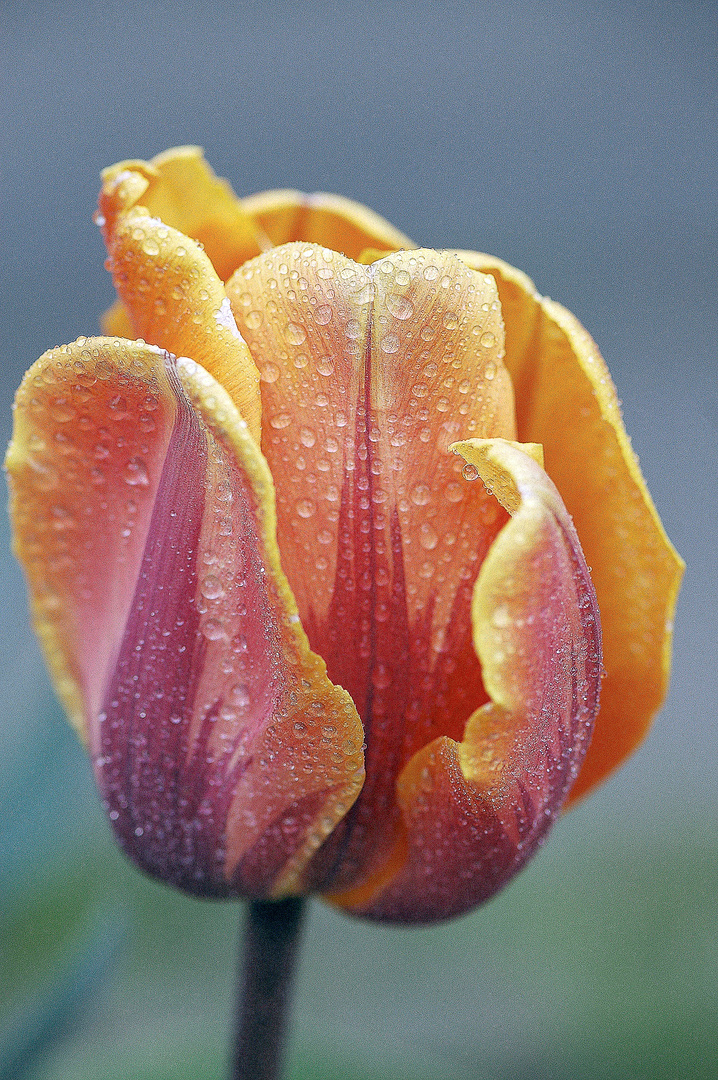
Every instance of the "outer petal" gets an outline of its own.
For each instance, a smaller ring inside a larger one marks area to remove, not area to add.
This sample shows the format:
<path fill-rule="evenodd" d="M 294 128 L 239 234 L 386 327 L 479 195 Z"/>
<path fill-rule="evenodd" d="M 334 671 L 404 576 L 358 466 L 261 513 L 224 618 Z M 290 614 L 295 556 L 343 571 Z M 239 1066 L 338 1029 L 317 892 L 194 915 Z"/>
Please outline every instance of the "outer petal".
<path fill-rule="evenodd" d="M 328 681 L 323 661 L 310 652 L 277 557 L 271 476 L 245 425 L 222 387 L 192 361 L 174 359 L 145 344 L 92 339 L 46 354 L 29 372 L 18 394 L 15 433 L 8 457 L 16 551 L 28 575 L 37 627 L 62 697 L 91 747 L 99 785 L 121 845 L 144 870 L 189 891 L 207 895 L 272 895 L 291 890 L 303 865 L 352 803 L 362 783 L 361 726 L 349 696 Z"/>
<path fill-rule="evenodd" d="M 391 858 L 374 881 L 331 898 L 357 915 L 406 922 L 429 922 L 461 914 L 496 893 L 532 855 L 556 817 L 585 754 L 598 701 L 601 672 L 601 651 L 598 612 L 589 574 L 574 529 L 557 492 L 543 470 L 514 443 L 469 441 L 455 447 L 493 489 L 512 517 L 490 549 L 475 585 L 472 612 L 475 644 L 491 701 L 472 714 L 461 743 L 441 737 L 415 754 L 400 774 L 397 787 L 404 828 Z"/>
<path fill-rule="evenodd" d="M 312 647 L 325 658 L 330 677 L 350 692 L 365 725 L 368 778 L 359 801 L 313 862 L 307 884 L 320 891 L 371 873 L 394 843 L 397 814 L 395 779 L 415 751 L 441 734 L 461 738 L 467 718 L 486 698 L 472 641 L 469 612 L 472 586 L 485 553 L 503 522 L 503 513 L 483 489 L 462 479 L 462 464 L 448 447 L 461 434 L 513 436 L 513 395 L 502 361 L 503 330 L 493 279 L 470 271 L 452 256 L 424 250 L 397 253 L 366 268 L 316 245 L 286 244 L 244 265 L 227 285 L 237 319 L 262 373 L 263 445 L 276 485 L 281 557 Z"/>
<path fill-rule="evenodd" d="M 593 577 L 601 614 L 606 674 L 593 741 L 570 798 L 578 798 L 620 764 L 641 742 L 666 693 L 670 668 L 673 617 L 683 564 L 664 532 L 623 425 L 615 387 L 595 344 L 574 316 L 561 306 L 539 296 L 531 280 L 500 260 L 481 254 L 460 251 L 463 262 L 495 276 L 506 324 L 506 363 L 515 384 L 518 438 L 544 444 L 546 468 L 573 518 Z"/>
<path fill-rule="evenodd" d="M 257 370 L 236 326 L 223 285 L 206 254 L 196 242 L 151 215 L 145 207 L 136 203 L 151 190 L 150 180 L 137 162 L 137 169 L 116 167 L 105 172 L 98 219 L 106 242 L 114 284 L 131 320 L 133 334 L 175 354 L 191 356 L 206 368 L 228 392 L 258 442 L 260 425 L 260 405 Z M 120 330 L 119 314 L 114 312 L 111 328 Z"/>
<path fill-rule="evenodd" d="M 227 280 L 235 268 L 270 245 L 268 239 L 226 180 L 218 178 L 205 160 L 202 149 L 193 145 L 170 149 L 154 157 L 150 162 L 136 161 L 121 162 L 102 173 L 105 184 L 126 172 L 140 173 L 148 182 L 141 201 L 151 216 L 161 219 L 165 224 L 198 241 L 204 248 L 221 280 Z"/>

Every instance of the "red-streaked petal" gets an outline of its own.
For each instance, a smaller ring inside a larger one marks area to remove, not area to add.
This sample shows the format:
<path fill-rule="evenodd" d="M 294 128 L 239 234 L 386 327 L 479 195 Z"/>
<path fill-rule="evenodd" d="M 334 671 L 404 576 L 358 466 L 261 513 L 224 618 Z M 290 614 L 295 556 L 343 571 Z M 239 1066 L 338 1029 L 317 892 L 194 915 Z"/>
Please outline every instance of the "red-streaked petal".
<path fill-rule="evenodd" d="M 399 252 L 367 268 L 313 245 L 291 244 L 266 253 L 242 267 L 226 286 L 239 324 L 260 369 L 263 406 L 263 448 L 276 483 L 280 552 L 311 646 L 325 658 L 331 678 L 350 692 L 366 728 L 368 779 L 359 802 L 313 863 L 309 880 L 315 889 L 371 872 L 393 841 L 397 820 L 395 777 L 411 754 L 440 734 L 460 738 L 467 718 L 486 698 L 471 640 L 469 608 L 472 587 L 484 555 L 504 519 L 493 498 L 461 477 L 462 463 L 447 448 L 459 435 L 513 435 L 511 384 L 501 362 L 502 326 L 492 278 L 471 272 L 452 256 L 426 251 Z"/>
<path fill-rule="evenodd" d="M 29 579 L 39 629 L 54 670 L 71 688 L 62 695 L 80 713 L 107 808 L 122 847 L 144 870 L 189 891 L 207 895 L 264 895 L 291 891 L 304 864 L 350 806 L 362 782 L 361 725 L 347 693 L 328 682 L 324 661 L 310 652 L 277 556 L 271 476 L 246 426 L 223 389 L 193 361 L 174 359 L 142 343 L 90 339 L 45 355 L 28 374 L 18 395 L 16 429 L 8 460 L 12 483 L 16 549 Z M 100 446 L 102 477 L 95 473 Z"/>
<path fill-rule="evenodd" d="M 223 285 L 206 254 L 198 243 L 154 217 L 137 202 L 146 192 L 149 182 L 143 172 L 117 167 L 105 172 L 98 217 L 108 250 L 108 264 L 117 291 L 129 315 L 135 335 L 176 355 L 190 356 L 208 370 L 227 391 L 258 442 L 260 427 L 260 404 L 257 370 L 237 328 Z M 112 316 L 113 330 L 119 323 L 115 311 Z"/>
<path fill-rule="evenodd" d="M 490 897 L 510 879 L 532 855 L 556 817 L 584 757 L 597 707 L 601 670 L 600 631 L 596 599 L 575 531 L 555 488 L 538 464 L 513 443 L 467 441 L 455 447 L 492 488 L 513 516 L 492 545 L 476 582 L 472 607 L 475 644 L 491 701 L 473 713 L 461 743 L 443 737 L 419 751 L 407 764 L 397 782 L 403 824 L 391 856 L 372 882 L 332 898 L 343 907 L 370 918 L 403 922 L 429 922 L 458 915 Z"/>

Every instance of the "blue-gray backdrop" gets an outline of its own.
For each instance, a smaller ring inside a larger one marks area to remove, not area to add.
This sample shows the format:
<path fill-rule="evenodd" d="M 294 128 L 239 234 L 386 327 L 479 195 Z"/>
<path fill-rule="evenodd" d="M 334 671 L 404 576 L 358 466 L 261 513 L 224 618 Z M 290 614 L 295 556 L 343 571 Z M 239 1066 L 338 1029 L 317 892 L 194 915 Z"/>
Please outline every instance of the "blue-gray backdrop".
<path fill-rule="evenodd" d="M 342 192 L 373 207 L 423 245 L 482 249 L 511 261 L 577 314 L 599 342 L 619 388 L 629 431 L 669 534 L 689 564 L 676 625 L 674 677 L 670 697 L 645 747 L 621 773 L 559 825 L 548 847 L 502 897 L 451 927 L 403 934 L 352 923 L 317 905 L 310 926 L 291 1065 L 293 1077 L 596 1078 L 647 1080 L 717 1075 L 718 783 L 716 604 L 718 391 L 716 349 L 716 6 L 713 0 L 523 0 L 227 3 L 2 0 L 0 7 L 0 110 L 2 437 L 9 438 L 11 397 L 26 367 L 48 347 L 93 331 L 112 294 L 99 237 L 91 222 L 100 168 L 124 157 L 148 157 L 173 144 L 198 143 L 240 194 L 282 186 Z M 95 800 L 88 765 L 55 704 L 28 623 L 20 573 L 7 554 L 0 561 L 3 594 L 0 744 L 0 989 L 5 1025 L 5 1075 L 58 1080 L 221 1076 L 238 909 L 194 903 L 143 881 L 114 853 Z"/>

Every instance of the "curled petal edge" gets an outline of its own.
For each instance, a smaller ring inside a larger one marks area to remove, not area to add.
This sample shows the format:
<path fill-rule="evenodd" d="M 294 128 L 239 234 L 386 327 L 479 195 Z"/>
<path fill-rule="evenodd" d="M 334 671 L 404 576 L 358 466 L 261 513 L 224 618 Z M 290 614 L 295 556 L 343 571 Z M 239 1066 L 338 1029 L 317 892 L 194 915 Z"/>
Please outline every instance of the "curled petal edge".
<path fill-rule="evenodd" d="M 428 923 L 462 914 L 500 890 L 533 854 L 560 811 L 586 752 L 598 704 L 602 668 L 600 626 L 595 595 L 577 537 L 557 490 L 536 460 L 540 450 L 501 440 L 469 440 L 453 445 L 490 487 L 512 516 L 486 556 L 475 585 L 472 609 L 474 641 L 491 701 L 469 717 L 461 744 L 443 736 L 428 744 L 409 761 L 397 780 L 397 795 L 404 828 L 381 874 L 357 888 L 327 898 L 360 917 L 405 923 Z"/>

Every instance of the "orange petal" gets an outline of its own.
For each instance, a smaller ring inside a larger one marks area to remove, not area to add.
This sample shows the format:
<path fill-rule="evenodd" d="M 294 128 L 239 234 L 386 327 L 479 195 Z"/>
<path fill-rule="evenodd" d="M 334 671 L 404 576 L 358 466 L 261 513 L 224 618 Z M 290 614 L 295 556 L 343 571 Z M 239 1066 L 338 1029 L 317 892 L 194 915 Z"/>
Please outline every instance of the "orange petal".
<path fill-rule="evenodd" d="M 312 887 L 324 887 L 325 877 L 366 872 L 393 834 L 396 821 L 395 776 L 409 756 L 440 733 L 459 736 L 470 713 L 486 699 L 471 641 L 469 611 L 471 591 L 482 558 L 503 520 L 494 501 L 461 477 L 461 463 L 447 448 L 458 435 L 513 435 L 512 390 L 502 362 L 502 325 L 492 279 L 469 271 L 453 257 L 426 251 L 400 252 L 367 268 L 315 245 L 291 244 L 270 251 L 242 267 L 226 286 L 242 332 L 260 366 L 264 418 L 263 447 L 277 487 L 278 534 L 282 560 L 313 648 L 325 658 L 331 678 L 349 690 L 366 727 L 368 781 L 346 827 L 330 840 L 312 870 Z"/>
<path fill-rule="evenodd" d="M 140 198 L 151 216 L 159 218 L 167 225 L 200 242 L 220 278 L 225 281 L 237 267 L 269 246 L 267 239 L 226 180 L 217 177 L 205 160 L 202 149 L 193 145 L 170 149 L 154 157 L 150 162 L 134 161 L 121 162 L 103 172 L 103 181 L 111 181 L 124 172 L 140 172 L 148 184 Z"/>
<path fill-rule="evenodd" d="M 206 254 L 196 242 L 151 215 L 137 200 L 146 197 L 149 181 L 143 172 L 117 166 L 106 171 L 98 216 L 109 254 L 108 264 L 118 293 L 130 316 L 134 334 L 175 354 L 190 356 L 207 369 L 228 392 L 255 436 L 259 440 L 260 408 L 257 371 L 245 344 L 238 332 L 223 285 Z"/>
<path fill-rule="evenodd" d="M 280 190 L 260 193 L 242 199 L 244 211 L 262 228 L 274 246 L 296 241 L 314 243 L 341 253 L 355 260 L 367 248 L 377 249 L 383 252 L 415 247 L 413 242 L 378 214 L 363 205 L 341 196 L 324 193 L 305 194 L 294 190 Z"/>
<path fill-rule="evenodd" d="M 18 394 L 15 433 L 8 456 L 16 550 L 29 580 L 36 624 L 61 696 L 91 748 L 99 785 L 121 845 L 143 869 L 188 891 L 208 895 L 273 895 L 292 890 L 305 863 L 355 799 L 362 782 L 361 725 L 348 695 L 328 681 L 323 660 L 311 653 L 279 562 L 274 529 L 273 488 L 267 467 L 227 393 L 192 360 L 176 360 L 143 343 L 85 339 L 45 355 L 29 372 Z"/>
<path fill-rule="evenodd" d="M 530 279 L 499 260 L 482 254 L 459 252 L 462 261 L 496 278 L 506 326 L 506 363 L 515 386 L 518 438 L 544 444 L 547 471 L 559 490 L 579 534 L 597 593 L 602 622 L 606 676 L 602 687 L 601 706 L 589 752 L 571 797 L 580 797 L 628 757 L 644 737 L 666 694 L 670 669 L 673 615 L 684 564 L 664 532 L 624 428 L 614 385 L 594 342 L 573 315 L 557 304 L 540 297 Z"/>
<path fill-rule="evenodd" d="M 475 585 L 472 609 L 474 640 L 491 701 L 471 715 L 462 742 L 443 737 L 422 748 L 407 764 L 397 780 L 402 824 L 392 855 L 373 881 L 330 898 L 357 915 L 400 922 L 430 922 L 464 913 L 505 885 L 535 851 L 557 815 L 584 757 L 597 707 L 601 673 L 600 631 L 595 596 L 574 528 L 554 486 L 536 462 L 514 443 L 467 441 L 455 447 L 494 490 L 513 516 L 492 545 Z"/>

